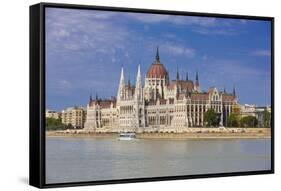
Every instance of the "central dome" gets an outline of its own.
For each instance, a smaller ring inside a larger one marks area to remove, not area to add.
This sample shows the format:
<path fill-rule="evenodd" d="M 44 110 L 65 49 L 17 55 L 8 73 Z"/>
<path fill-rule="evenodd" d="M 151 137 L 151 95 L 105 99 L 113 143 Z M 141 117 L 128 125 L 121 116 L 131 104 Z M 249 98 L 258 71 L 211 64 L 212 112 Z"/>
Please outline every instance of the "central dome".
<path fill-rule="evenodd" d="M 147 72 L 146 77 L 149 78 L 165 78 L 163 77 L 167 78 L 168 74 L 168 73 L 163 64 L 160 63 L 160 60 L 158 48 L 157 47 L 156 58 L 156 59 L 154 63 L 152 64 Z"/>
<path fill-rule="evenodd" d="M 164 66 L 159 62 L 155 62 L 157 63 L 153 63 L 150 67 L 146 75 L 147 78 L 162 78 L 167 77 L 168 74 Z"/>

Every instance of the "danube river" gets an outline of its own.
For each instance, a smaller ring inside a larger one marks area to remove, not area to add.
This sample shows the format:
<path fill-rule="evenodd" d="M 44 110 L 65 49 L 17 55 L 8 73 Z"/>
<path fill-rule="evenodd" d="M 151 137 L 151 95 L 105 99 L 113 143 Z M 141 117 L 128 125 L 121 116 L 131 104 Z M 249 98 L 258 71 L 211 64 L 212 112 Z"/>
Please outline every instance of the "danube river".
<path fill-rule="evenodd" d="M 167 176 L 200 174 L 244 171 L 267 170 L 271 169 L 271 146 L 270 139 L 226 139 L 168 140 L 156 140 L 140 139 L 132 141 L 119 141 L 115 138 L 86 138 L 76 137 L 72 138 L 68 137 L 46 137 L 46 183 L 55 183 L 104 180 Z"/>

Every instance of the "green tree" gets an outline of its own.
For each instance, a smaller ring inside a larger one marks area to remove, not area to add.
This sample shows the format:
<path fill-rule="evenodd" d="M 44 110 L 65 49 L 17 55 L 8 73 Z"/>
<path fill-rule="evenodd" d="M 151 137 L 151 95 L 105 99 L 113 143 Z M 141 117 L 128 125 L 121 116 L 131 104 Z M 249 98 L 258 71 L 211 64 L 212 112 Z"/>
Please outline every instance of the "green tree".
<path fill-rule="evenodd" d="M 242 118 L 241 117 L 240 123 L 241 127 L 256 127 L 258 123 L 258 121 L 256 117 L 252 116 L 247 116 Z"/>
<path fill-rule="evenodd" d="M 66 127 L 66 129 L 74 129 L 74 128 L 71 123 L 68 123 Z"/>
<path fill-rule="evenodd" d="M 215 127 L 219 126 L 220 120 L 220 114 L 216 113 L 213 109 L 209 109 L 208 111 L 204 113 L 204 124 L 205 122 L 206 126 L 211 127 Z"/>
<path fill-rule="evenodd" d="M 62 123 L 60 119 L 50 118 L 46 118 L 45 124 L 47 125 L 45 126 L 47 131 L 58 130 L 65 130 L 66 128 L 67 127 L 63 124 Z"/>
<path fill-rule="evenodd" d="M 264 127 L 271 127 L 271 113 L 266 110 L 264 110 L 263 115 L 263 123 Z"/>
<path fill-rule="evenodd" d="M 239 125 L 239 120 L 237 116 L 238 115 L 232 114 L 230 114 L 227 118 L 227 126 L 230 127 L 238 127 Z"/>

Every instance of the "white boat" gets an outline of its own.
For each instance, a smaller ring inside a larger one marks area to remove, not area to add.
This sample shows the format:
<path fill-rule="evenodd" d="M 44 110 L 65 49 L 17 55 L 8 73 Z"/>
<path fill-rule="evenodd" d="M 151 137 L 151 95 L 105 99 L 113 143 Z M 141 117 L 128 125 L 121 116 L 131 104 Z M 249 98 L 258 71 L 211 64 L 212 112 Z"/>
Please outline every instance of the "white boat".
<path fill-rule="evenodd" d="M 122 140 L 134 140 L 136 137 L 135 133 L 120 133 L 119 136 L 119 138 L 117 139 Z"/>

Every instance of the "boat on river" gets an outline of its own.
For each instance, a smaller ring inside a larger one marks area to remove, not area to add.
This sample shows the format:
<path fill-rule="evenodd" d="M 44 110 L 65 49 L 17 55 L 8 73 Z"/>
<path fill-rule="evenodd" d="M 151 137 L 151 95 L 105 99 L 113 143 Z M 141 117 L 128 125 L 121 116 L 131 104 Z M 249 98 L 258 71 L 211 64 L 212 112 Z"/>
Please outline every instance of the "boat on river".
<path fill-rule="evenodd" d="M 120 133 L 119 136 L 118 140 L 134 140 L 136 137 L 135 133 L 131 133 L 130 132 L 126 133 Z"/>

